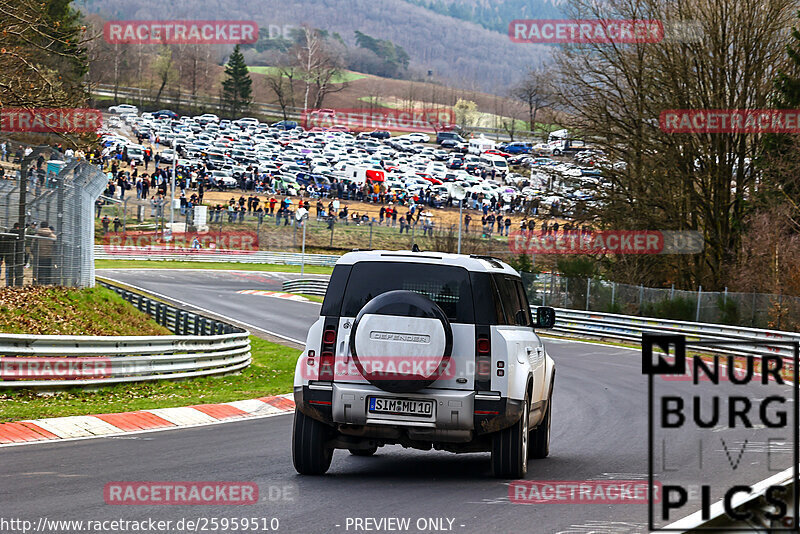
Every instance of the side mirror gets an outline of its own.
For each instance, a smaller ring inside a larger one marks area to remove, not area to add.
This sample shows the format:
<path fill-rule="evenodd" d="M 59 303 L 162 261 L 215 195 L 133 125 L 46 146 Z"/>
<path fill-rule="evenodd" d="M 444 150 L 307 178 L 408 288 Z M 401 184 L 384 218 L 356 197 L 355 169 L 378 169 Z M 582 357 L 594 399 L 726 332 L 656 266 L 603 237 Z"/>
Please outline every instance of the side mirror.
<path fill-rule="evenodd" d="M 556 317 L 555 311 L 552 307 L 542 306 L 536 308 L 536 323 L 534 328 L 542 328 L 546 329 L 551 328 L 555 325 Z"/>

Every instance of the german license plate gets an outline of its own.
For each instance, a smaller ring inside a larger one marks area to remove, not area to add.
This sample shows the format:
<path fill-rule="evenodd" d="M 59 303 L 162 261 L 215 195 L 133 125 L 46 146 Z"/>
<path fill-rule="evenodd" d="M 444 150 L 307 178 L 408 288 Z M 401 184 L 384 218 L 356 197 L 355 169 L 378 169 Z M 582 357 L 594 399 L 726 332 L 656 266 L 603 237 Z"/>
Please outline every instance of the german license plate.
<path fill-rule="evenodd" d="M 369 397 L 369 412 L 372 413 L 409 416 L 433 418 L 434 401 L 430 400 L 419 400 L 395 398 Z"/>

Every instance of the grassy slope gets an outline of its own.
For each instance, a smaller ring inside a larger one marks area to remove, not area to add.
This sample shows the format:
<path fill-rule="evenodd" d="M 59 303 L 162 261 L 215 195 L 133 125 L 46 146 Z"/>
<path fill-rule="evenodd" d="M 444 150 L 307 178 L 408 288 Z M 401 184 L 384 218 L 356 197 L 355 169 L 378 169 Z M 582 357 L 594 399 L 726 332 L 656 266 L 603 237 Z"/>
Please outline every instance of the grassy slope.
<path fill-rule="evenodd" d="M 170 335 L 170 331 L 158 325 L 146 315 L 139 312 L 114 292 L 104 288 L 79 289 L 46 287 L 26 287 L 0 289 L 0 332 L 5 333 L 51 335 Z"/>
<path fill-rule="evenodd" d="M 169 381 L 119 385 L 92 392 L 82 390 L 77 388 L 46 397 L 38 396 L 31 392 L 12 392 L 0 390 L 0 422 L 37 418 L 109 413 L 200 404 L 226 402 L 291 392 L 295 365 L 301 351 L 272 343 L 251 336 L 252 364 L 240 374 L 218 377 L 207 377 L 181 381 Z"/>
<path fill-rule="evenodd" d="M 331 79 L 331 83 L 337 84 L 340 83 L 349 82 L 365 78 L 367 77 L 367 75 L 351 71 L 346 70 Z M 257 74 L 261 74 L 274 75 L 278 73 L 278 68 L 271 66 L 248 66 L 248 70 Z"/>

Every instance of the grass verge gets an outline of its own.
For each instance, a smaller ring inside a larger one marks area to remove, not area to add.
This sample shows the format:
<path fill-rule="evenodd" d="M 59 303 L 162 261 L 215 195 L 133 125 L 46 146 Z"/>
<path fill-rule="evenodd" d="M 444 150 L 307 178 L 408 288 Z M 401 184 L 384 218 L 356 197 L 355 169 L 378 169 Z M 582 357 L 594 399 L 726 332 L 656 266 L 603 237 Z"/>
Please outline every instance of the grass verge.
<path fill-rule="evenodd" d="M 324 299 L 324 297 L 316 295 L 312 295 L 301 293 L 293 293 L 302 296 L 306 298 L 311 301 L 322 303 Z"/>
<path fill-rule="evenodd" d="M 295 365 L 301 351 L 251 336 L 252 364 L 239 374 L 217 377 L 206 377 L 180 381 L 164 381 L 148 383 L 122 384 L 93 391 L 77 388 L 47 396 L 41 396 L 31 391 L 0 390 L 0 422 L 5 422 L 39 418 L 97 414 L 226 402 L 291 392 Z"/>
<path fill-rule="evenodd" d="M 96 269 L 132 268 L 141 269 L 153 268 L 160 269 L 205 269 L 228 270 L 282 272 L 300 273 L 300 266 L 290 265 L 241 263 L 231 262 L 203 262 L 179 261 L 133 260 L 98 260 L 94 261 Z M 332 267 L 307 265 L 303 272 L 310 274 L 328 274 L 332 273 Z"/>
<path fill-rule="evenodd" d="M 57 335 L 112 335 L 116 336 L 141 335 L 172 335 L 169 330 L 159 325 L 147 315 L 138 311 L 114 292 L 102 287 L 80 289 L 55 287 L 32 286 L 20 288 L 3 288 L 0 292 L 0 332 L 14 334 Z"/>

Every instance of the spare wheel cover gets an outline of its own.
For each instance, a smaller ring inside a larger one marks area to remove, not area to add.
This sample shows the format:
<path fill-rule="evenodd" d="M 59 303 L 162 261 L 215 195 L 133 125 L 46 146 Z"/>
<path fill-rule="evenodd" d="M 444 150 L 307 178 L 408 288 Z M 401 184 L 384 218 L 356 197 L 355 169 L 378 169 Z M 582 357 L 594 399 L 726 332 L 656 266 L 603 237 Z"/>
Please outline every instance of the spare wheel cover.
<path fill-rule="evenodd" d="M 356 367 L 368 382 L 383 390 L 393 392 L 410 392 L 425 388 L 445 374 L 451 357 L 453 341 L 452 329 L 446 315 L 438 305 L 423 295 L 408 290 L 394 290 L 379 295 L 368 302 L 360 311 L 355 319 L 350 337 L 350 348 Z"/>

